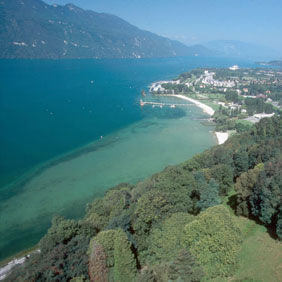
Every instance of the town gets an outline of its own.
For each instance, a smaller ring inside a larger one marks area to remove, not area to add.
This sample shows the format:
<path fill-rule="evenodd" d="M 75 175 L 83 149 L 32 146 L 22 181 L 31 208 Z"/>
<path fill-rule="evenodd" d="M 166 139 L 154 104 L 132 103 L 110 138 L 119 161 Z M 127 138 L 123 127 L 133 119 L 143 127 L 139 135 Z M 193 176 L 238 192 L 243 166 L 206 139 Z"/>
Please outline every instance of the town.
<path fill-rule="evenodd" d="M 265 117 L 270 117 L 281 112 L 282 107 L 282 71 L 278 69 L 264 68 L 252 69 L 240 68 L 236 65 L 222 69 L 210 68 L 212 69 L 196 69 L 180 75 L 176 79 L 165 81 L 154 82 L 150 87 L 151 94 L 156 95 L 182 95 L 198 101 L 210 107 L 214 110 L 213 119 L 216 124 L 216 130 L 225 132 L 231 130 L 241 131 L 250 127 L 252 123 L 256 123 Z M 146 104 L 146 101 L 141 100 L 142 105 Z"/>

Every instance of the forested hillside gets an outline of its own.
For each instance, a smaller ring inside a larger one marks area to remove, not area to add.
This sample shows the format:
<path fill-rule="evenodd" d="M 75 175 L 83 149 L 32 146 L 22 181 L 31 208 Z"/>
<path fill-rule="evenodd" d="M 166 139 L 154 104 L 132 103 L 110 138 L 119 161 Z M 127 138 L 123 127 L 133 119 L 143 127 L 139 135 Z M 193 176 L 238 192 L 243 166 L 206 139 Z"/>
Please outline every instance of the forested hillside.
<path fill-rule="evenodd" d="M 50 59 L 67 58 L 129 58 L 162 57 L 187 56 L 196 54 L 201 55 L 210 55 L 214 53 L 203 46 L 193 46 L 189 47 L 177 41 L 170 40 L 147 31 L 141 30 L 118 17 L 113 15 L 84 10 L 71 4 L 62 6 L 56 5 L 49 5 L 40 0 L 0 0 L 0 58 L 46 58 Z"/>
<path fill-rule="evenodd" d="M 96 199 L 87 206 L 85 217 L 78 221 L 55 217 L 49 230 L 39 243 L 41 254 L 35 254 L 22 266 L 17 267 L 6 281 L 44 281 L 49 280 L 65 281 L 75 278 L 74 281 L 204 281 L 216 278 L 222 281 L 234 276 L 247 263 L 251 267 L 252 262 L 246 258 L 246 253 L 260 252 L 258 248 L 252 251 L 246 248 L 256 242 L 250 240 L 256 222 L 265 226 L 278 245 L 270 252 L 281 249 L 279 241 L 282 237 L 281 191 L 282 187 L 282 117 L 276 116 L 270 119 L 263 119 L 249 130 L 233 136 L 224 145 L 216 146 L 179 165 L 170 167 L 135 185 L 121 184 L 109 190 L 103 198 Z M 245 280 L 232 281 L 256 281 L 252 275 L 263 275 L 264 270 L 259 268 L 250 275 L 244 270 Z M 242 216 L 249 218 L 242 228 Z M 270 274 L 279 276 L 279 268 L 277 273 Z M 240 261 L 245 257 L 245 262 Z"/>

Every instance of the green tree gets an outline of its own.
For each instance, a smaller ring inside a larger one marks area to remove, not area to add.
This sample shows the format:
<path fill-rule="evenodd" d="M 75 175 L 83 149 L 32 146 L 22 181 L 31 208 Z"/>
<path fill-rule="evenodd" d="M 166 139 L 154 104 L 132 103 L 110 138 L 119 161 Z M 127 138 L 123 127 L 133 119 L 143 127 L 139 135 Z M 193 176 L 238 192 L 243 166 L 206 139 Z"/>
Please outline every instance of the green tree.
<path fill-rule="evenodd" d="M 98 234 L 91 240 L 90 247 L 93 243 L 95 247 L 95 244 L 102 246 L 103 249 L 106 254 L 107 262 L 107 267 L 110 268 L 114 266 L 114 242 L 116 237 L 120 235 L 118 234 L 122 231 L 116 230 L 106 230 L 108 231 L 103 231 L 98 233 Z"/>
<path fill-rule="evenodd" d="M 218 205 L 221 203 L 221 200 L 219 196 L 219 187 L 216 181 L 212 178 L 209 183 L 207 187 L 205 189 L 201 191 L 200 199 L 197 203 L 197 205 L 200 210 L 204 210 L 210 207 Z"/>
<path fill-rule="evenodd" d="M 163 216 L 167 216 L 173 207 L 169 202 L 166 194 L 159 191 L 149 191 L 139 198 L 134 214 L 134 222 L 133 227 L 135 231 L 147 233 L 151 229 L 152 225 L 160 220 Z"/>
<path fill-rule="evenodd" d="M 150 269 L 146 267 L 147 268 L 143 268 L 137 276 L 136 278 L 136 282 L 156 282 L 160 281 L 159 277 L 157 277 L 157 276 L 153 269 Z"/>
<path fill-rule="evenodd" d="M 240 253 L 241 241 L 241 234 L 240 230 L 230 214 L 228 209 L 221 205 L 209 208 L 203 212 L 193 221 L 184 227 L 185 237 L 185 242 L 187 245 L 189 250 L 203 268 L 207 278 L 214 278 L 219 276 L 223 277 L 228 276 L 234 272 L 237 266 L 239 251 Z"/>
<path fill-rule="evenodd" d="M 53 249 L 56 246 L 61 243 L 65 244 L 69 241 L 79 233 L 79 225 L 76 221 L 72 220 L 67 220 L 60 216 L 55 216 L 52 220 L 52 224 L 47 233 L 40 241 L 39 243 L 40 249 L 43 254 L 47 253 Z"/>
<path fill-rule="evenodd" d="M 100 245 L 95 242 L 95 240 L 92 240 L 89 247 L 89 261 L 88 270 L 90 278 L 90 281 L 104 282 L 108 281 L 108 277 L 109 273 L 107 265 L 107 257 L 104 248 Z"/>
<path fill-rule="evenodd" d="M 119 234 L 121 235 L 115 238 L 114 245 L 114 262 L 115 260 L 114 269 L 114 281 L 117 282 L 129 282 L 134 281 L 134 279 L 136 275 L 137 270 L 136 265 L 136 261 L 132 252 L 130 244 L 125 233 L 124 232 Z"/>
<path fill-rule="evenodd" d="M 185 247 L 184 242 L 184 226 L 194 220 L 196 217 L 187 213 L 181 213 L 174 213 L 169 217 L 165 219 L 163 223 L 159 226 L 153 229 L 151 234 L 148 239 L 148 249 L 146 252 L 146 264 L 153 264 L 163 262 L 168 262 L 175 258 L 178 254 L 181 249 Z"/>
<path fill-rule="evenodd" d="M 208 179 L 209 179 L 213 178 L 219 185 L 219 194 L 223 196 L 225 196 L 229 193 L 233 186 L 233 170 L 231 166 L 224 164 L 219 164 L 213 166 L 205 171 L 205 175 L 206 174 Z"/>
<path fill-rule="evenodd" d="M 183 249 L 184 250 L 181 250 L 176 259 L 169 265 L 168 270 L 168 276 L 170 281 L 196 282 L 200 282 L 204 275 L 204 273 L 202 269 L 193 256 L 187 250 Z"/>
<path fill-rule="evenodd" d="M 119 229 L 120 230 L 109 230 L 100 232 L 97 236 L 92 239 L 90 245 L 90 256 L 93 251 L 97 245 L 101 246 L 100 257 L 96 259 L 100 261 L 93 260 L 93 262 L 96 267 L 97 265 L 103 269 L 105 269 L 103 251 L 106 256 L 106 266 L 108 269 L 108 274 L 109 280 L 114 279 L 114 281 L 132 281 L 132 280 L 136 273 L 136 261 L 133 254 L 131 250 L 131 246 L 127 238 L 126 233 Z"/>
<path fill-rule="evenodd" d="M 257 181 L 259 173 L 264 169 L 264 164 L 260 164 L 255 167 L 255 168 L 241 174 L 236 180 L 235 189 L 237 193 L 237 200 L 236 213 L 239 215 L 249 216 L 250 215 L 249 202 L 249 197 L 252 195 L 254 187 Z"/>
<path fill-rule="evenodd" d="M 260 219 L 264 224 L 269 225 L 277 221 L 277 217 L 279 213 L 279 208 L 281 204 L 282 182 L 282 177 L 281 173 L 282 169 L 282 161 L 278 161 L 270 162 L 266 163 L 265 170 L 260 172 L 258 176 L 258 180 L 254 186 L 253 192 L 249 199 L 252 210 L 252 214 Z"/>
<path fill-rule="evenodd" d="M 234 170 L 235 176 L 239 176 L 242 172 L 246 172 L 248 169 L 249 160 L 248 159 L 248 154 L 244 148 L 241 148 L 235 153 L 233 157 L 234 165 Z"/>
<path fill-rule="evenodd" d="M 279 239 L 282 240 L 282 206 L 280 206 L 279 215 L 278 213 L 276 228 L 276 233 Z"/>

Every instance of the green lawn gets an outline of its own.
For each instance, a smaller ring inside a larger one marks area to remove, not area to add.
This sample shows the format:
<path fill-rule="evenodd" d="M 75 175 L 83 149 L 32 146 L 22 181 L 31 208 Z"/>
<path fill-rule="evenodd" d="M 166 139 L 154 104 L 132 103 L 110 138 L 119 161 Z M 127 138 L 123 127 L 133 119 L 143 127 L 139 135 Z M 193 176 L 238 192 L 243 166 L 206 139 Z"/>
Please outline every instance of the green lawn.
<path fill-rule="evenodd" d="M 244 239 L 239 259 L 239 268 L 235 276 L 230 281 L 253 281 L 265 281 L 269 282 L 282 281 L 282 243 L 270 237 L 265 227 L 257 224 L 254 222 L 241 216 L 237 221 L 243 233 Z"/>
<path fill-rule="evenodd" d="M 250 121 L 241 119 L 239 119 L 239 121 L 238 119 L 236 123 L 240 123 L 244 125 L 253 125 Z"/>
<path fill-rule="evenodd" d="M 233 191 L 223 200 L 223 204 L 228 207 L 230 211 L 234 214 L 234 217 L 242 233 L 243 240 L 242 247 L 239 258 L 239 267 L 234 276 L 226 279 L 214 280 L 214 282 L 232 281 L 237 282 L 275 282 L 282 281 L 282 243 L 272 238 L 267 231 L 266 227 L 258 224 L 252 220 L 242 217 L 238 217 L 227 203 L 230 196 L 235 195 L 235 191 Z"/>
<path fill-rule="evenodd" d="M 239 258 L 239 267 L 234 276 L 224 279 L 213 279 L 212 282 L 223 282 L 227 281 L 238 282 L 277 282 L 282 281 L 282 243 L 271 238 L 265 227 L 257 224 L 255 222 L 243 217 L 236 217 L 236 220 L 243 234 L 243 242 L 241 252 Z"/>

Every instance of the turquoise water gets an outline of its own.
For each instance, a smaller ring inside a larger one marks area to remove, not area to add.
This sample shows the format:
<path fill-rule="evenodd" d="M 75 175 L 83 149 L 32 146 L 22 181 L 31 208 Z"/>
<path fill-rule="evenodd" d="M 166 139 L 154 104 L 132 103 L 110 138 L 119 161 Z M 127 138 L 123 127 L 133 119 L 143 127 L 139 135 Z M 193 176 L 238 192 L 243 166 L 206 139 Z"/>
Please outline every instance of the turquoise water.
<path fill-rule="evenodd" d="M 182 72 L 197 67 L 240 65 L 253 66 L 249 63 L 230 59 L 198 58 L 181 58 L 134 60 L 67 60 L 63 61 L 41 60 L 0 60 L 0 202 L 0 259 L 35 244 L 48 228 L 52 215 L 59 214 L 75 218 L 83 215 L 85 204 L 97 196 L 101 196 L 106 189 L 121 182 L 135 183 L 168 165 L 179 163 L 215 144 L 212 127 L 202 125 L 199 120 L 206 117 L 199 109 L 192 105 L 182 106 L 175 108 L 152 109 L 149 105 L 141 109 L 138 103 L 141 89 L 145 89 L 152 81 L 171 78 Z M 170 103 L 185 103 L 171 98 Z"/>

